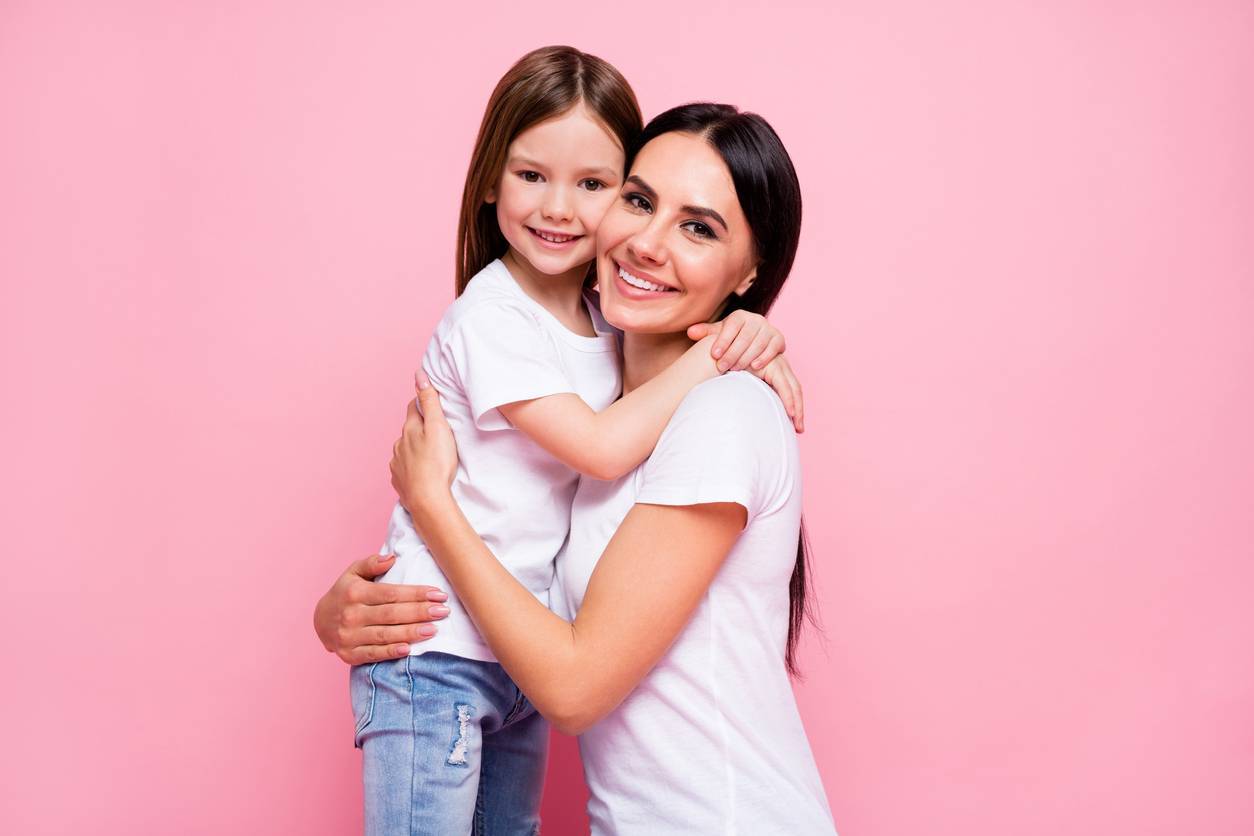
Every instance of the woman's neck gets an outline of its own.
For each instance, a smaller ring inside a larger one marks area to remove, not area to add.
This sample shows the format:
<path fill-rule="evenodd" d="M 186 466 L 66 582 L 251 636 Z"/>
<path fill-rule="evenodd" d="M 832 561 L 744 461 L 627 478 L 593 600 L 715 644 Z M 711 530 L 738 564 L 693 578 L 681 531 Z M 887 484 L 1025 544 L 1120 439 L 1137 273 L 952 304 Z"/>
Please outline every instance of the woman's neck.
<path fill-rule="evenodd" d="M 539 273 L 532 265 L 510 248 L 502 259 L 511 275 L 527 295 L 551 313 L 571 331 L 584 336 L 597 336 L 591 320 L 581 298 L 588 265 L 582 264 L 562 274 L 554 276 Z"/>
<path fill-rule="evenodd" d="M 642 385 L 665 369 L 687 351 L 693 344 L 684 331 L 676 333 L 660 334 L 648 334 L 627 332 L 623 333 L 623 393 L 626 394 Z"/>

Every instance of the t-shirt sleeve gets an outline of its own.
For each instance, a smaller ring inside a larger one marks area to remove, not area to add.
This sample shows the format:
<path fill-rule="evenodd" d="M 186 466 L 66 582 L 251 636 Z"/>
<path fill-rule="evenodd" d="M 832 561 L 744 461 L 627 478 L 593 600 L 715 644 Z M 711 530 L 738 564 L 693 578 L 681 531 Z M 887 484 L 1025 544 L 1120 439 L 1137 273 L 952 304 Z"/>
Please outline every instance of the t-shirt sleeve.
<path fill-rule="evenodd" d="M 725 502 L 737 503 L 746 508 L 750 520 L 767 509 L 777 499 L 786 467 L 784 437 L 778 406 L 767 399 L 776 397 L 755 381 L 730 381 L 725 376 L 697 387 L 682 402 L 642 470 L 642 484 L 636 500 L 640 503 L 664 505 L 689 505 Z"/>
<path fill-rule="evenodd" d="M 498 430 L 512 427 L 498 408 L 505 404 L 563 393 L 575 393 L 576 389 L 564 366 L 553 337 L 532 313 L 521 306 L 506 302 L 492 302 L 480 305 L 463 316 L 449 334 L 446 347 L 456 368 L 477 427 L 482 430 Z"/>

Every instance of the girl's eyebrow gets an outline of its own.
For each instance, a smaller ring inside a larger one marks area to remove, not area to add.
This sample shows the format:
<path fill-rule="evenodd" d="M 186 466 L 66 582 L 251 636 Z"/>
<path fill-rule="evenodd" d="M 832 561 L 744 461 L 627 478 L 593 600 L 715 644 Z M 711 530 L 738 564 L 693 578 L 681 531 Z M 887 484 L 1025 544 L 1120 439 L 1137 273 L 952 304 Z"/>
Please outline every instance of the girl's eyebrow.
<path fill-rule="evenodd" d="M 722 227 L 724 231 L 728 231 L 728 225 L 721 215 L 716 211 L 710 208 L 690 205 L 680 207 L 681 213 L 712 219 Z M 657 192 L 636 174 L 628 176 L 626 182 L 633 184 L 652 200 L 657 201 Z"/>
<path fill-rule="evenodd" d="M 527 165 L 539 169 L 545 168 L 544 164 L 526 157 L 516 156 L 511 156 L 506 165 Z"/>
<path fill-rule="evenodd" d="M 585 175 L 599 175 L 608 179 L 616 179 L 621 174 L 621 170 L 617 170 L 607 166 L 594 166 L 585 169 L 581 169 L 579 173 Z"/>

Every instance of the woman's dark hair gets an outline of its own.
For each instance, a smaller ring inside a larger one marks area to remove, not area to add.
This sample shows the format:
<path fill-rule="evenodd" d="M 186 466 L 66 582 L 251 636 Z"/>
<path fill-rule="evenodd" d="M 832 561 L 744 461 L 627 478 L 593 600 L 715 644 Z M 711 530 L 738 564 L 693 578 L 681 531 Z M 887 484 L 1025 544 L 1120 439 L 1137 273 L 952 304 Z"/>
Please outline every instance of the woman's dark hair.
<path fill-rule="evenodd" d="M 568 46 L 549 46 L 525 54 L 503 76 L 490 96 L 473 150 L 464 187 L 457 234 L 456 295 L 461 295 L 470 279 L 492 261 L 505 254 L 508 245 L 498 226 L 495 205 L 484 202 L 489 191 L 498 184 L 505 162 L 509 145 L 518 135 L 535 124 L 563 114 L 581 102 L 621 144 L 626 155 L 634 148 L 643 120 L 633 90 L 618 70 L 602 59 Z"/>
<path fill-rule="evenodd" d="M 646 125 L 627 162 L 653 138 L 676 131 L 704 138 L 720 155 L 729 170 L 740 205 L 752 233 L 757 265 L 756 278 L 744 295 L 731 294 L 722 314 L 738 309 L 766 315 L 777 298 L 791 270 L 799 240 L 802 210 L 801 192 L 794 166 L 779 136 L 761 116 L 725 104 L 695 103 L 678 106 L 656 116 Z M 808 542 L 802 522 L 794 567 L 789 584 L 790 610 L 785 662 L 791 675 L 798 676 L 796 649 L 805 621 L 815 622 L 809 601 Z"/>

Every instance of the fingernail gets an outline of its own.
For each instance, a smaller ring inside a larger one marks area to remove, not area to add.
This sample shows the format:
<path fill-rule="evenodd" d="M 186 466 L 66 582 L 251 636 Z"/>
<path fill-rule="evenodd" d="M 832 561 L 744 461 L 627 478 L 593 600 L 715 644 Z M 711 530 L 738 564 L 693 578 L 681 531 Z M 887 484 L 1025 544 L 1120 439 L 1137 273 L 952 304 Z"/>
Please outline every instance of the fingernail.
<path fill-rule="evenodd" d="M 764 364 L 762 361 L 758 360 L 753 362 L 753 368 L 760 370 Z"/>
<path fill-rule="evenodd" d="M 724 353 L 724 349 L 720 348 L 715 348 L 713 352 L 714 359 L 721 358 Z"/>
<path fill-rule="evenodd" d="M 429 379 L 425 373 L 420 372 L 415 374 L 415 381 L 418 389 L 422 390 L 428 388 L 430 384 Z"/>
<path fill-rule="evenodd" d="M 437 630 L 437 626 L 430 624 L 423 624 L 418 627 L 417 632 L 420 637 L 430 637 L 436 634 Z"/>
<path fill-rule="evenodd" d="M 724 362 L 719 362 L 717 365 L 718 370 L 721 372 L 727 372 L 727 364 Z"/>
<path fill-rule="evenodd" d="M 439 602 L 443 602 L 448 600 L 448 595 L 442 591 L 436 590 L 431 590 L 426 594 L 426 598 L 428 601 Z"/>
<path fill-rule="evenodd" d="M 442 617 L 447 615 L 451 610 L 446 606 L 438 605 L 439 604 L 428 607 L 428 614 L 433 617 Z"/>
<path fill-rule="evenodd" d="M 393 650 L 395 656 L 399 657 L 408 656 L 410 648 L 408 644 L 402 644 L 396 646 Z"/>

